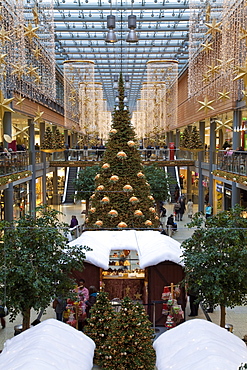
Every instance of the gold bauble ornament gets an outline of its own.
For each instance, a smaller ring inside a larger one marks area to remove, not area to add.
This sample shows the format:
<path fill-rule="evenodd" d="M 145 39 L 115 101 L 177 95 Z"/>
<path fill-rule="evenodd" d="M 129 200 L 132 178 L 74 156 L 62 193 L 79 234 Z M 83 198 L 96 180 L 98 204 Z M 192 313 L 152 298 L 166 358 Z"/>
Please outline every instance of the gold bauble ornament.
<path fill-rule="evenodd" d="M 95 198 L 95 194 L 93 194 L 90 196 L 90 200 L 91 199 Z"/>
<path fill-rule="evenodd" d="M 127 142 L 127 145 L 132 148 L 133 147 L 137 144 L 133 141 L 131 140 Z"/>
<path fill-rule="evenodd" d="M 151 195 L 149 195 L 148 198 L 149 199 L 152 201 L 154 201 L 154 197 Z"/>
<path fill-rule="evenodd" d="M 96 209 L 97 208 L 93 207 L 89 209 L 90 214 L 91 213 L 95 213 Z"/>
<path fill-rule="evenodd" d="M 134 212 L 134 216 L 139 217 L 143 216 L 143 214 L 141 210 L 137 210 Z"/>
<path fill-rule="evenodd" d="M 126 228 L 127 226 L 128 225 L 124 222 L 120 222 L 117 226 L 117 227 L 123 229 L 121 228 Z"/>
<path fill-rule="evenodd" d="M 150 206 L 149 210 L 151 213 L 155 213 L 156 212 L 155 208 L 151 207 Z"/>
<path fill-rule="evenodd" d="M 110 164 L 109 163 L 105 163 L 102 165 L 102 169 L 109 169 L 110 168 Z"/>
<path fill-rule="evenodd" d="M 99 185 L 96 189 L 97 191 L 101 191 L 104 190 L 104 186 L 103 185 Z"/>
<path fill-rule="evenodd" d="M 116 129 L 112 129 L 108 132 L 111 134 L 116 134 L 117 132 L 117 130 Z"/>
<path fill-rule="evenodd" d="M 119 179 L 120 178 L 116 175 L 112 175 L 110 178 L 110 182 L 114 182 L 114 183 L 118 181 Z"/>
<path fill-rule="evenodd" d="M 118 212 L 115 210 L 113 209 L 109 211 L 108 214 L 109 216 L 113 217 L 117 217 L 118 216 Z"/>
<path fill-rule="evenodd" d="M 119 151 L 121 152 L 118 152 L 116 156 L 118 157 L 116 158 L 122 159 L 126 159 L 127 157 L 126 153 L 123 151 Z"/>
<path fill-rule="evenodd" d="M 140 178 L 145 178 L 145 176 L 141 171 L 137 173 L 137 177 Z"/>
<path fill-rule="evenodd" d="M 100 203 L 101 201 L 102 204 L 106 204 L 110 202 L 110 201 L 109 197 L 105 196 L 101 199 Z"/>
<path fill-rule="evenodd" d="M 103 221 L 99 220 L 98 219 L 95 223 L 96 226 L 101 227 L 103 225 Z"/>
<path fill-rule="evenodd" d="M 133 196 L 129 199 L 129 201 L 130 203 L 135 204 L 139 202 L 139 199 L 137 197 Z"/>
<path fill-rule="evenodd" d="M 152 226 L 152 221 L 150 220 L 146 220 L 144 224 L 147 226 Z"/>
<path fill-rule="evenodd" d="M 98 180 L 100 178 L 100 174 L 98 174 L 95 176 L 95 180 Z"/>
<path fill-rule="evenodd" d="M 125 192 L 129 192 L 133 191 L 133 187 L 131 185 L 127 184 L 123 187 L 123 191 Z"/>

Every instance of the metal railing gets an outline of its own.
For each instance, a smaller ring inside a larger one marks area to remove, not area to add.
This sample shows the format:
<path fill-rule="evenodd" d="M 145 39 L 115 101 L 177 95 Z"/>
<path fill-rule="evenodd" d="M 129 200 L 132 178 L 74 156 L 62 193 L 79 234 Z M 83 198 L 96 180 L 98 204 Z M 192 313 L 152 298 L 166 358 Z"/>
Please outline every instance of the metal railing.
<path fill-rule="evenodd" d="M 217 156 L 217 169 L 238 174 L 240 175 L 247 176 L 247 152 L 230 150 L 219 150 Z"/>
<path fill-rule="evenodd" d="M 11 152 L 7 153 L 3 152 L 0 153 L 0 176 L 4 176 L 12 173 L 24 171 L 28 169 L 29 161 L 29 153 L 26 151 L 18 151 L 16 152 Z"/>
<path fill-rule="evenodd" d="M 198 153 L 192 153 L 188 151 L 177 149 L 172 150 L 166 149 L 139 149 L 140 154 L 142 161 L 158 161 L 181 160 L 196 160 Z M 96 149 L 91 148 L 87 149 L 69 149 L 62 152 L 58 152 L 47 154 L 48 160 L 53 161 L 65 161 L 69 160 L 78 161 L 101 161 L 104 155 L 105 149 Z"/>

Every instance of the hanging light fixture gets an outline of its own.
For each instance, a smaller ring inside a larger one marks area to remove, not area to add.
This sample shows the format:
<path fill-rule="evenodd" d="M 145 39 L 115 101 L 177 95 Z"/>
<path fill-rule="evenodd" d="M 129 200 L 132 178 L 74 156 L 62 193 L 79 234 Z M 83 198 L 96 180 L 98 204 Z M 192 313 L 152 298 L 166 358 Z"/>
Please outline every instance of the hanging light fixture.
<path fill-rule="evenodd" d="M 114 89 L 118 89 L 118 75 L 114 75 L 114 80 L 113 87 Z"/>
<path fill-rule="evenodd" d="M 129 42 L 133 43 L 138 42 L 138 37 L 137 37 L 135 29 L 136 29 L 136 16 L 132 14 L 128 16 L 128 27 L 130 30 L 128 35 L 126 41 Z"/>
<path fill-rule="evenodd" d="M 115 16 L 111 14 L 107 16 L 107 24 L 108 32 L 105 41 L 110 43 L 114 43 L 118 41 L 116 35 L 114 31 L 115 27 Z"/>
<path fill-rule="evenodd" d="M 125 89 L 130 89 L 129 76 L 127 75 L 125 75 Z"/>

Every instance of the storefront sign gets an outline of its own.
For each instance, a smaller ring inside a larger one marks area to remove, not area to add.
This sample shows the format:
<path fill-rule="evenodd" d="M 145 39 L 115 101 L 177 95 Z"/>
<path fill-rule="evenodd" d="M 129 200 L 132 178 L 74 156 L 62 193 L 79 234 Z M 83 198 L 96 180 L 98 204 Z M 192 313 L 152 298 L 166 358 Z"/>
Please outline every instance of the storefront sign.
<path fill-rule="evenodd" d="M 217 184 L 216 185 L 216 191 L 222 193 L 223 193 L 223 185 Z"/>

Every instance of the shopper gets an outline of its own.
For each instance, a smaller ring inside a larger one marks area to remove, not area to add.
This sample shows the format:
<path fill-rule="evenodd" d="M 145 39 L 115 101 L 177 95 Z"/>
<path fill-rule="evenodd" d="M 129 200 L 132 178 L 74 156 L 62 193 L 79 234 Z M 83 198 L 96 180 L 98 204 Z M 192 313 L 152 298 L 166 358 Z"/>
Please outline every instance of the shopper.
<path fill-rule="evenodd" d="M 161 204 L 160 217 L 160 222 L 162 226 L 162 230 L 163 229 L 165 228 L 166 214 L 166 208 L 165 208 L 163 203 Z"/>
<path fill-rule="evenodd" d="M 187 203 L 188 217 L 191 218 L 192 218 L 193 214 L 193 203 L 191 199 L 189 199 Z"/>
<path fill-rule="evenodd" d="M 207 204 L 206 208 L 205 209 L 205 213 L 206 219 L 211 217 L 212 213 L 212 208 L 210 204 Z"/>
<path fill-rule="evenodd" d="M 174 221 L 174 219 L 173 215 L 171 215 L 168 217 L 167 224 L 168 228 L 170 225 L 172 229 L 172 231 L 176 231 L 177 229 L 177 225 Z"/>
<path fill-rule="evenodd" d="M 53 307 L 55 311 L 56 315 L 56 319 L 59 321 L 63 321 L 63 312 L 65 311 L 66 307 L 66 300 L 62 297 L 56 297 L 53 302 Z"/>
<path fill-rule="evenodd" d="M 73 228 L 78 225 L 78 221 L 75 215 L 72 215 L 70 226 L 70 228 Z"/>
<path fill-rule="evenodd" d="M 186 208 L 184 196 L 183 198 L 182 195 L 179 201 L 180 205 L 179 213 L 179 217 L 180 221 L 182 221 L 184 213 L 185 213 Z"/>
<path fill-rule="evenodd" d="M 86 308 L 87 316 L 89 319 L 90 315 L 90 310 L 92 306 L 96 303 L 97 295 L 97 290 L 95 286 L 90 286 L 89 289 L 89 298 L 86 302 Z"/>
<path fill-rule="evenodd" d="M 178 221 L 179 221 L 180 215 L 179 216 L 181 205 L 180 203 L 177 199 L 177 201 L 174 205 L 174 210 L 173 208 L 175 215 L 175 220 Z"/>

